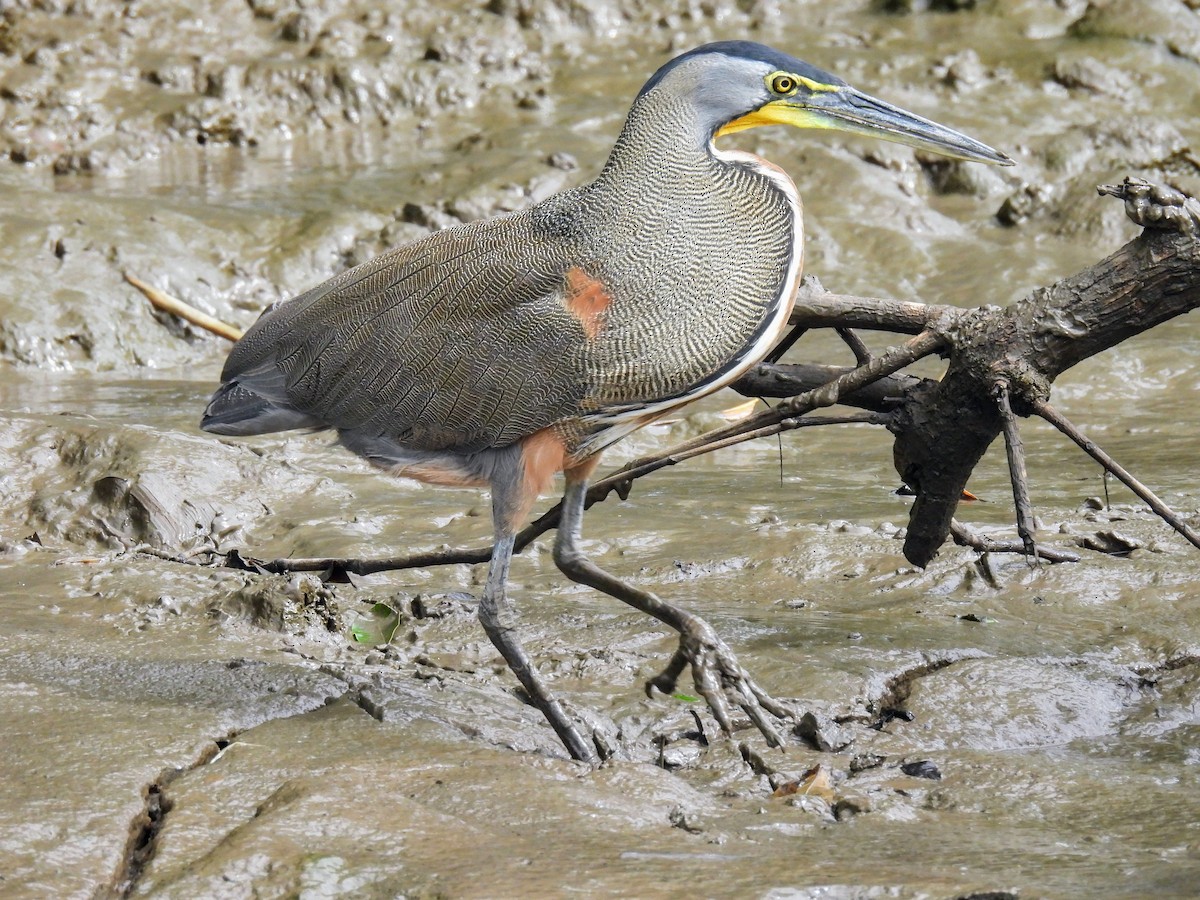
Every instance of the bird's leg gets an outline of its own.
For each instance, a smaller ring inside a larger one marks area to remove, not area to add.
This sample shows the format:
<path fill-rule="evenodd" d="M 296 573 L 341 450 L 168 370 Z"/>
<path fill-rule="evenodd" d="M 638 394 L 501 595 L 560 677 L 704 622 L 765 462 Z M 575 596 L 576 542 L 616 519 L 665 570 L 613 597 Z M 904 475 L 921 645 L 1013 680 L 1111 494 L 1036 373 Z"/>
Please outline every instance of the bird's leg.
<path fill-rule="evenodd" d="M 503 486 L 493 484 L 493 501 L 496 530 L 494 546 L 482 599 L 478 608 L 478 617 L 490 640 L 499 651 L 533 702 L 542 712 L 574 759 L 595 765 L 599 762 L 593 748 L 582 739 L 574 723 L 564 710 L 560 702 L 546 686 L 536 671 L 518 637 L 516 612 L 507 595 L 507 581 L 514 543 L 514 532 L 505 502 L 509 497 Z"/>
<path fill-rule="evenodd" d="M 687 665 L 691 666 L 695 685 L 724 731 L 731 732 L 729 699 L 740 706 L 772 746 L 782 746 L 782 741 L 767 712 L 781 719 L 791 717 L 791 712 L 764 692 L 741 666 L 733 652 L 703 619 L 681 608 L 665 602 L 648 592 L 627 584 L 599 568 L 579 548 L 580 528 L 587 488 L 586 476 L 580 474 L 581 468 L 566 472 L 567 482 L 554 549 L 554 558 L 561 571 L 571 579 L 608 594 L 659 620 L 680 633 L 680 644 L 664 671 L 646 684 L 648 693 L 653 688 L 668 694 L 674 693 L 677 679 Z"/>

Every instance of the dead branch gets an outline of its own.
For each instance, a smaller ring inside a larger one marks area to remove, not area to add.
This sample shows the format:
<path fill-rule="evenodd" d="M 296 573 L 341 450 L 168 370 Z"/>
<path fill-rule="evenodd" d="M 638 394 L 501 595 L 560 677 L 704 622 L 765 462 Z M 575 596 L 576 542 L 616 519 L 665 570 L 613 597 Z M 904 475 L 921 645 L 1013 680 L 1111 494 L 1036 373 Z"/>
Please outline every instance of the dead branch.
<path fill-rule="evenodd" d="M 125 280 L 144 294 L 155 308 L 176 316 L 201 328 L 231 341 L 237 341 L 242 335 L 242 330 L 219 320 L 160 290 L 130 273 L 126 272 L 124 276 Z"/>
<path fill-rule="evenodd" d="M 771 364 L 763 363 L 753 368 L 730 387 L 747 397 L 780 398 L 790 397 L 816 389 L 850 372 L 852 368 L 812 364 Z M 892 373 L 843 396 L 838 403 L 858 408 L 884 412 L 895 409 L 914 390 L 922 383 L 922 379 L 908 375 Z"/>
<path fill-rule="evenodd" d="M 848 328 L 910 334 L 918 334 L 940 321 L 953 319 L 962 313 L 961 309 L 952 306 L 879 298 L 866 298 L 827 292 L 814 276 L 805 276 L 795 307 L 789 321 L 794 326 L 807 329 L 826 328 Z"/>
<path fill-rule="evenodd" d="M 956 544 L 968 547 L 982 553 L 1027 553 L 1027 549 L 1023 541 L 998 541 L 974 531 L 956 520 L 951 521 L 951 536 Z M 1056 563 L 1061 562 L 1079 562 L 1080 556 L 1074 552 L 1048 547 L 1037 547 L 1037 558 Z"/>
<path fill-rule="evenodd" d="M 1053 379 L 1075 364 L 1200 305 L 1200 240 L 1180 223 L 1193 221 L 1178 193 L 1166 195 L 1176 213 L 1159 215 L 1154 222 L 1179 229 L 1150 228 L 1100 263 L 1001 309 L 987 307 L 958 313 L 944 332 L 951 361 L 942 381 L 920 385 L 897 411 L 891 427 L 896 436 L 894 455 L 897 472 L 917 492 L 904 545 L 905 556 L 916 565 L 926 565 L 946 540 L 964 487 L 981 456 L 1004 427 L 990 390 L 999 377 L 1009 384 L 1015 413 L 1028 416 L 1036 403 L 1047 401 Z M 1151 220 L 1147 205 L 1156 194 L 1152 186 L 1128 180 L 1122 188 L 1105 188 L 1105 192 L 1124 198 L 1146 222 Z"/>

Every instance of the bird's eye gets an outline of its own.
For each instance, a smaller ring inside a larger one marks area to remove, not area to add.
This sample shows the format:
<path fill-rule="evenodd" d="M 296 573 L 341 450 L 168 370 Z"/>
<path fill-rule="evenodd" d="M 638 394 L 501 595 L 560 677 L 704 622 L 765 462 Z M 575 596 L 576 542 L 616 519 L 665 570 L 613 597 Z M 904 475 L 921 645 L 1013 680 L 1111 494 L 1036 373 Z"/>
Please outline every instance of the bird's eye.
<path fill-rule="evenodd" d="M 796 80 L 789 75 L 775 75 L 771 80 L 770 86 L 773 92 L 784 95 L 794 92 L 797 86 Z"/>

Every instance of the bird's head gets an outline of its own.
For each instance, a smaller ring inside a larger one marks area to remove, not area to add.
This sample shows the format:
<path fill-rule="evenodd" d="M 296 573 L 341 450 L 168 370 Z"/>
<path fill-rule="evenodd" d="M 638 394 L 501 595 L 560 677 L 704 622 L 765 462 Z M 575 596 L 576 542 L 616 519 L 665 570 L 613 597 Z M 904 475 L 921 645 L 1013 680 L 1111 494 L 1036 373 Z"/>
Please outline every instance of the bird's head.
<path fill-rule="evenodd" d="M 698 127 L 706 130 L 709 139 L 764 125 L 784 124 L 802 128 L 828 129 L 885 139 L 954 158 L 998 165 L 1013 165 L 1011 158 L 963 134 L 865 94 L 830 73 L 761 44 L 743 41 L 709 43 L 686 53 L 665 64 L 643 87 L 639 97 L 654 91 L 667 91 L 693 105 Z"/>

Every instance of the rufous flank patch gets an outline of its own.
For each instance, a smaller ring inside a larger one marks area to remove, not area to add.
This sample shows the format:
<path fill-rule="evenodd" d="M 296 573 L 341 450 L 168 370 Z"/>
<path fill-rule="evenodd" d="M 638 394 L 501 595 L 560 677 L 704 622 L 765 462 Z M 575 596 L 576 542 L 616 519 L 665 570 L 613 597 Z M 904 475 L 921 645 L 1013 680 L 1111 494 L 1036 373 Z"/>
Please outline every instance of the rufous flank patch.
<path fill-rule="evenodd" d="M 578 267 L 573 267 L 566 273 L 567 289 L 563 304 L 580 322 L 588 339 L 593 341 L 603 327 L 606 311 L 612 300 L 603 282 L 591 276 Z"/>

